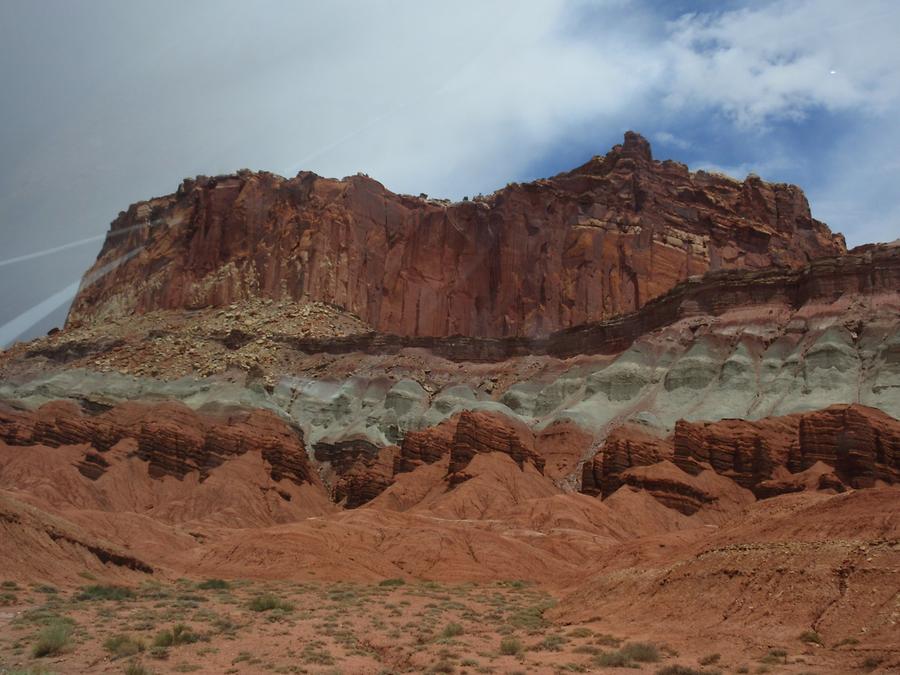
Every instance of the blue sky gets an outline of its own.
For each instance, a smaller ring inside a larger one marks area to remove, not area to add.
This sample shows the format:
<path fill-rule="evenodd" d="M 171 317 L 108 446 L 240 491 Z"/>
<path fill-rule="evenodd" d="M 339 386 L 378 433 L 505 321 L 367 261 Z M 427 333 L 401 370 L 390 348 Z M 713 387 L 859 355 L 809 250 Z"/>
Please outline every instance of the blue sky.
<path fill-rule="evenodd" d="M 656 156 L 742 177 L 752 171 L 769 180 L 795 182 L 806 190 L 815 216 L 845 234 L 850 245 L 900 237 L 900 114 L 900 3 L 889 0 L 836 1 L 678 2 L 561 0 L 430 3 L 407 1 L 259 2 L 71 0 L 0 1 L 0 83 L 4 91 L 0 149 L 0 342 L 43 332 L 64 319 L 67 291 L 94 259 L 110 221 L 133 201 L 173 191 L 184 176 L 224 173 L 245 167 L 292 175 L 302 168 L 337 177 L 364 171 L 395 191 L 458 198 L 569 169 L 618 142 L 627 128 L 649 137 Z"/>

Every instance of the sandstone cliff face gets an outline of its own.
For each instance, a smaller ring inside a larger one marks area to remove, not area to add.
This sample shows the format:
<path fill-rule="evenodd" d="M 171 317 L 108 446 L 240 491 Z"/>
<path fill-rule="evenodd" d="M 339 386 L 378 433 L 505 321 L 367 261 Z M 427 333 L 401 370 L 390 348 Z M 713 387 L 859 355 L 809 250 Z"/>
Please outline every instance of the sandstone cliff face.
<path fill-rule="evenodd" d="M 103 250 L 70 311 L 69 326 L 155 309 L 213 307 L 253 297 L 302 299 L 332 303 L 358 315 L 377 331 L 409 336 L 542 336 L 557 330 L 634 311 L 688 277 L 719 269 L 803 266 L 812 259 L 844 253 L 844 239 L 813 218 L 799 187 L 765 183 L 753 175 L 742 182 L 703 172 L 691 173 L 681 163 L 653 161 L 648 142 L 630 132 L 622 145 L 570 172 L 528 184 L 513 184 L 485 198 L 455 204 L 394 194 L 369 177 L 357 176 L 337 181 L 303 173 L 292 179 L 254 172 L 185 181 L 175 194 L 133 205 L 113 223 Z"/>
<path fill-rule="evenodd" d="M 603 445 L 592 460 L 586 461 L 583 466 L 581 491 L 586 494 L 608 497 L 625 483 L 622 473 L 631 468 L 651 465 L 663 461 L 672 459 L 673 453 L 672 441 L 655 436 L 633 425 L 626 424 L 613 430 L 607 437 Z"/>
<path fill-rule="evenodd" d="M 121 441 L 129 439 L 135 444 L 133 454 L 148 462 L 151 476 L 158 477 L 168 475 L 183 478 L 187 473 L 197 471 L 202 481 L 214 469 L 230 458 L 249 452 L 258 452 L 267 463 L 273 480 L 287 479 L 297 484 L 308 483 L 319 485 L 319 479 L 308 460 L 300 433 L 265 410 L 239 410 L 216 416 L 203 415 L 180 403 L 168 402 L 156 404 L 123 403 L 95 416 L 87 415 L 71 400 L 47 403 L 34 412 L 16 410 L 0 403 L 0 440 L 15 446 L 44 445 L 52 447 L 83 444 L 90 446 L 77 466 L 83 475 L 95 480 L 101 476 L 108 465 L 102 454 Z"/>
<path fill-rule="evenodd" d="M 839 481 L 827 476 L 821 480 L 825 487 L 839 488 L 840 481 L 854 487 L 872 487 L 877 480 L 893 483 L 900 481 L 900 422 L 879 410 L 858 405 L 836 405 L 818 411 L 756 421 L 728 420 L 694 423 L 682 421 L 677 424 L 674 439 L 674 463 L 687 472 L 697 472 L 701 462 L 710 464 L 717 472 L 731 478 L 739 484 L 766 496 L 778 491 L 772 480 L 780 467 L 794 473 L 807 470 L 820 462 L 832 467 Z M 780 491 L 792 491 L 788 486 Z"/>

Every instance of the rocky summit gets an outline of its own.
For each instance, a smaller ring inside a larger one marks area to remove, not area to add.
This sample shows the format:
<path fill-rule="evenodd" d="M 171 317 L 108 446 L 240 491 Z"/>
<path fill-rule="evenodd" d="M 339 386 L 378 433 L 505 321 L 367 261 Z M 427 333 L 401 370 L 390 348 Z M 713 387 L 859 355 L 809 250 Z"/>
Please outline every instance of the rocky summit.
<path fill-rule="evenodd" d="M 847 251 L 843 237 L 813 218 L 801 188 L 749 176 L 743 181 L 655 159 L 646 139 L 629 131 L 620 145 L 569 172 L 459 202 L 393 193 L 365 174 L 336 180 L 303 172 L 292 178 L 248 171 L 184 180 L 175 193 L 135 204 L 114 219 L 99 257 L 85 277 L 63 329 L 0 353 L 0 652 L 0 667 L 37 668 L 41 654 L 20 647 L 52 625 L 75 636 L 52 665 L 61 672 L 120 672 L 124 662 L 162 672 L 615 672 L 622 666 L 653 673 L 896 671 L 900 664 L 900 244 L 871 244 Z"/>

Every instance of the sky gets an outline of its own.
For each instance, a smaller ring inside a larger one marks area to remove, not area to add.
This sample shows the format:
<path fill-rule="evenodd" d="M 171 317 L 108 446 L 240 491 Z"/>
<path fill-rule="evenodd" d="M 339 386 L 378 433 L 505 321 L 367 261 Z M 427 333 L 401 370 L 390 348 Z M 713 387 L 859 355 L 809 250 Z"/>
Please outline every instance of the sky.
<path fill-rule="evenodd" d="M 337 178 L 363 171 L 394 191 L 457 199 L 568 170 L 620 142 L 625 129 L 637 130 L 651 141 L 654 155 L 743 178 L 750 172 L 804 187 L 816 217 L 845 234 L 849 245 L 900 238 L 900 3 L 895 0 L 734 1 L 560 0 L 387 1 L 220 0 L 0 0 L 0 346 L 61 326 L 81 276 L 95 260 L 110 222 L 132 202 L 173 192 L 184 177 L 228 173 L 244 167 L 292 176 L 302 169 Z"/>

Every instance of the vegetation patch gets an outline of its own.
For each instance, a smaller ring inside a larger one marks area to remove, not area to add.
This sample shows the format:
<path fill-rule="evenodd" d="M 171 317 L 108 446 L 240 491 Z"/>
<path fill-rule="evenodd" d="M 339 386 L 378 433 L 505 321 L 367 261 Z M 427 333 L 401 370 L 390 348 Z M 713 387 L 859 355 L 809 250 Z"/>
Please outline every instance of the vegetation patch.
<path fill-rule="evenodd" d="M 82 588 L 80 592 L 75 599 L 79 601 L 120 601 L 134 598 L 134 593 L 130 588 L 121 586 L 109 585 L 91 585 Z"/>
<path fill-rule="evenodd" d="M 62 653 L 68 645 L 70 641 L 72 629 L 71 622 L 59 620 L 51 623 L 44 627 L 39 634 L 32 651 L 33 656 L 37 658 L 56 655 Z"/>

